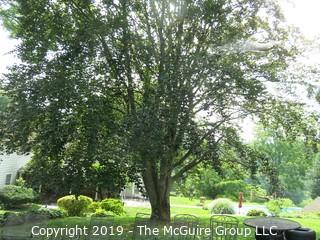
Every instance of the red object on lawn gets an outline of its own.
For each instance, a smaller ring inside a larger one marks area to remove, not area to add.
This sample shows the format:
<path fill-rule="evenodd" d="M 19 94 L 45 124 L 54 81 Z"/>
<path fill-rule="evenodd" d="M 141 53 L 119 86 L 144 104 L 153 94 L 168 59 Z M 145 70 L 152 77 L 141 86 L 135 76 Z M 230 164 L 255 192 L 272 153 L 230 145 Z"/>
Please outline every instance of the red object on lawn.
<path fill-rule="evenodd" d="M 243 198 L 243 193 L 241 192 L 239 192 L 239 203 L 238 207 L 241 208 L 242 208 Z"/>

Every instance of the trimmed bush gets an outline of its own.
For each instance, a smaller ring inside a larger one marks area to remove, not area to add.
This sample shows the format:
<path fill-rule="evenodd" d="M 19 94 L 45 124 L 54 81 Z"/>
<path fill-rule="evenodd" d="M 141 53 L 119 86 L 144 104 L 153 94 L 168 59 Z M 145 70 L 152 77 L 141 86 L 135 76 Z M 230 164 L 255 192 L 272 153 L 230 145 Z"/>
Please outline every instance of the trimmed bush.
<path fill-rule="evenodd" d="M 57 203 L 58 207 L 66 211 L 69 217 L 70 216 L 82 216 L 87 212 L 90 205 L 92 204 L 93 200 L 89 197 L 88 197 L 81 195 L 77 197 L 74 195 L 68 195 L 58 199 Z"/>
<path fill-rule="evenodd" d="M 267 216 L 267 215 L 264 211 L 255 209 L 252 209 L 248 211 L 247 216 Z"/>
<path fill-rule="evenodd" d="M 91 217 L 107 217 L 112 215 L 113 214 L 106 211 L 105 210 L 100 208 L 101 209 L 97 209 L 95 212 L 95 213 L 92 214 Z"/>
<path fill-rule="evenodd" d="M 23 204 L 30 203 L 34 202 L 36 197 L 35 196 L 34 192 L 31 188 L 27 188 L 19 186 L 12 185 L 8 185 L 0 189 L 0 201 L 5 207 L 6 208 L 11 209 L 9 208 L 17 207 Z"/>
<path fill-rule="evenodd" d="M 121 200 L 117 199 L 113 199 L 109 198 L 110 199 L 104 199 L 101 203 L 101 208 L 108 212 L 111 212 L 115 214 L 116 215 L 121 215 L 125 213 L 124 208 L 124 204 Z"/>
<path fill-rule="evenodd" d="M 94 213 L 99 209 L 101 209 L 101 203 L 99 202 L 92 202 L 88 208 L 88 211 Z"/>
<path fill-rule="evenodd" d="M 214 200 L 208 207 L 209 211 L 210 209 L 211 214 L 235 214 L 235 210 L 234 208 L 231 200 L 226 198 L 221 198 Z"/>

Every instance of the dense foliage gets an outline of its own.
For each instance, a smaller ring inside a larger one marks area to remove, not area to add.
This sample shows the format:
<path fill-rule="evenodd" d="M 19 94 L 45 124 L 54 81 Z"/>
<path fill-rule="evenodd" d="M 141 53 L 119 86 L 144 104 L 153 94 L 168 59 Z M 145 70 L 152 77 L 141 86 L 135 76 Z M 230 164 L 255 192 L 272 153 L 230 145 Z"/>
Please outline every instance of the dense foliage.
<path fill-rule="evenodd" d="M 259 129 L 253 145 L 256 150 L 262 154 L 259 163 L 259 170 L 258 179 L 263 188 L 267 190 L 269 195 L 276 197 L 283 197 L 292 199 L 297 204 L 308 198 L 311 191 L 309 182 L 313 180 L 313 168 L 316 166 L 315 161 L 318 150 L 319 133 L 318 135 L 319 125 L 317 121 L 317 116 L 313 113 L 309 113 L 304 111 L 301 105 L 290 103 L 278 103 L 271 104 L 269 112 L 265 112 L 261 117 Z M 295 180 L 292 182 L 292 176 L 295 176 Z"/>
<path fill-rule="evenodd" d="M 102 209 L 108 212 L 111 212 L 115 214 L 116 215 L 120 215 L 124 214 L 124 204 L 121 200 L 117 199 L 112 199 L 108 198 L 110 199 L 103 199 L 105 200 L 101 201 L 101 205 L 100 203 Z"/>
<path fill-rule="evenodd" d="M 80 196 L 70 195 L 68 196 L 63 197 L 59 199 L 58 198 L 57 204 L 59 208 L 61 208 L 67 212 L 68 216 L 82 216 L 86 214 L 90 205 L 93 201 L 91 198 L 81 195 Z"/>
<path fill-rule="evenodd" d="M 121 188 L 123 171 L 127 174 L 138 172 L 144 181 L 144 186 L 152 206 L 152 218 L 170 220 L 170 209 L 169 194 L 172 184 L 201 162 L 211 162 L 218 165 L 219 157 L 217 152 L 221 143 L 229 144 L 234 138 L 236 125 L 234 120 L 256 112 L 268 99 L 264 83 L 270 81 L 278 81 L 279 74 L 286 66 L 286 62 L 295 52 L 291 45 L 286 43 L 289 34 L 283 26 L 278 6 L 269 1 L 244 0 L 218 1 L 207 0 L 195 1 L 143 1 L 66 1 L 17 0 L 3 1 L 6 8 L 1 12 L 6 26 L 12 31 L 12 36 L 20 40 L 16 53 L 21 62 L 13 66 L 2 82 L 2 87 L 11 101 L 0 124 L 1 144 L 5 145 L 7 150 L 27 152 L 33 150 L 35 161 L 52 175 L 56 166 L 61 169 L 55 179 L 65 179 L 65 185 L 77 195 L 86 185 L 93 166 L 95 173 L 96 184 L 100 188 L 110 181 L 108 177 L 108 166 L 115 166 L 111 173 L 117 175 L 117 188 Z"/>
<path fill-rule="evenodd" d="M 313 183 L 312 181 L 311 197 L 314 198 L 320 197 L 320 160 L 319 156 L 317 156 L 318 158 L 316 162 L 315 163 L 314 167 L 314 171 L 312 175 Z"/>
<path fill-rule="evenodd" d="M 252 209 L 247 212 L 247 216 L 256 216 L 265 217 L 268 215 L 262 210 Z"/>
<path fill-rule="evenodd" d="M 35 202 L 36 196 L 34 192 L 31 188 L 27 188 L 19 186 L 12 185 L 8 185 L 3 187 L 0 190 L 0 203 L 4 204 L 5 207 L 8 208 L 18 207 L 23 204 Z"/>
<path fill-rule="evenodd" d="M 40 207 L 36 209 L 32 209 L 27 212 L 30 212 L 36 214 L 48 216 L 49 219 L 63 218 L 67 216 L 66 212 L 61 209 L 48 208 L 44 207 Z"/>
<path fill-rule="evenodd" d="M 70 172 L 68 168 L 68 164 L 65 162 L 45 161 L 42 159 L 38 159 L 37 156 L 33 156 L 32 160 L 24 167 L 21 173 L 26 181 L 26 184 L 31 187 L 40 191 L 41 189 L 41 197 L 47 201 L 52 201 L 71 192 L 76 193 L 81 193 L 93 197 L 97 194 L 99 199 L 103 199 L 106 197 L 118 197 L 130 177 L 135 175 L 128 172 L 129 170 L 128 166 L 122 161 L 116 158 L 97 161 L 88 167 L 82 166 L 85 172 L 85 176 L 79 176 L 79 182 L 74 178 L 70 176 Z M 50 178 L 50 182 L 46 180 Z"/>
<path fill-rule="evenodd" d="M 279 215 L 284 208 L 293 207 L 294 205 L 292 201 L 292 200 L 284 198 L 280 198 L 276 199 L 273 199 L 266 203 L 266 205 L 269 211 L 275 216 L 279 216 Z"/>

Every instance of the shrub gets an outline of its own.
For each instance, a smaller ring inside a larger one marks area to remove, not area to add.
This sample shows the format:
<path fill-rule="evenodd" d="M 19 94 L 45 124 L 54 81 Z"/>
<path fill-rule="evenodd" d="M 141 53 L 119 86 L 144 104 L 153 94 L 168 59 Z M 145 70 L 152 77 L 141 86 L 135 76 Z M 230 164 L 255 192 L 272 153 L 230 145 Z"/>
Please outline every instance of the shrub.
<path fill-rule="evenodd" d="M 253 202 L 264 203 L 268 200 L 266 199 L 268 199 L 266 190 L 258 186 L 250 185 L 248 189 L 247 195 L 251 197 L 250 198 L 249 200 Z"/>
<path fill-rule="evenodd" d="M 37 209 L 33 209 L 28 212 L 30 212 L 36 214 L 47 216 L 51 219 L 62 218 L 67 216 L 65 215 L 67 215 L 65 211 L 61 209 L 55 209 L 49 208 L 41 207 Z"/>
<path fill-rule="evenodd" d="M 270 201 L 266 203 L 266 205 L 268 209 L 273 215 L 278 216 L 281 212 L 283 208 L 294 206 L 292 200 L 285 198 L 277 198 L 279 199 L 270 200 Z"/>
<path fill-rule="evenodd" d="M 254 209 L 252 209 L 247 212 L 247 216 L 264 216 L 264 217 L 268 215 L 264 212 L 265 211 Z"/>
<path fill-rule="evenodd" d="M 15 185 L 18 186 L 25 187 L 26 186 L 26 182 L 22 177 L 18 177 L 20 178 L 16 179 Z"/>
<path fill-rule="evenodd" d="M 116 215 L 122 215 L 124 212 L 124 204 L 121 200 L 117 199 L 113 199 L 109 198 L 110 199 L 104 199 L 101 203 L 101 208 L 105 210 L 106 211 L 114 213 Z"/>
<path fill-rule="evenodd" d="M 208 206 L 208 207 L 212 214 L 235 214 L 235 210 L 234 208 L 231 200 L 226 198 L 220 198 L 215 200 Z"/>
<path fill-rule="evenodd" d="M 58 207 L 66 211 L 69 217 L 70 216 L 82 216 L 87 212 L 89 207 L 93 201 L 91 198 L 81 195 L 77 197 L 74 195 L 69 195 L 61 198 L 57 200 Z"/>
<path fill-rule="evenodd" d="M 11 208 L 16 207 L 23 204 L 35 202 L 35 196 L 34 191 L 30 188 L 21 187 L 21 186 L 8 185 L 0 189 L 0 202 L 4 203 L 5 208 Z"/>
<path fill-rule="evenodd" d="M 101 209 L 97 209 L 91 216 L 92 217 L 107 217 L 112 215 L 112 213 L 108 212 L 103 209 L 99 208 Z"/>
<path fill-rule="evenodd" d="M 88 208 L 88 211 L 94 213 L 95 213 L 97 209 L 101 209 L 101 203 L 99 202 L 92 202 Z"/>

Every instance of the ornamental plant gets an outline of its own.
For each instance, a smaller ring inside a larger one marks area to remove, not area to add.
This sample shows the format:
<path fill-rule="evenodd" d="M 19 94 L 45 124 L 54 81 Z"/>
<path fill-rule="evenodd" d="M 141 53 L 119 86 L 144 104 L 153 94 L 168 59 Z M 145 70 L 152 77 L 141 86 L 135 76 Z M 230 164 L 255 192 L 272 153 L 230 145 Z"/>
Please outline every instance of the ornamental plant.
<path fill-rule="evenodd" d="M 0 203 L 2 203 L 6 209 L 10 209 L 13 208 L 18 207 L 23 204 L 30 203 L 34 202 L 36 198 L 34 191 L 30 188 L 23 187 L 21 186 L 9 185 L 0 189 Z"/>
<path fill-rule="evenodd" d="M 117 199 L 107 198 L 109 199 L 103 199 L 105 200 L 101 201 L 101 208 L 108 212 L 111 212 L 115 214 L 116 215 L 121 215 L 125 213 L 124 208 L 124 204 L 121 200 Z"/>
<path fill-rule="evenodd" d="M 235 214 L 235 210 L 234 208 L 231 200 L 226 198 L 221 198 L 214 200 L 208 207 L 208 208 L 212 214 Z"/>
<path fill-rule="evenodd" d="M 92 198 L 85 196 L 82 195 L 78 196 L 72 195 L 68 195 L 58 199 L 57 204 L 59 208 L 61 208 L 66 211 L 68 216 L 83 216 L 87 212 L 89 207 L 92 203 L 93 202 Z"/>

